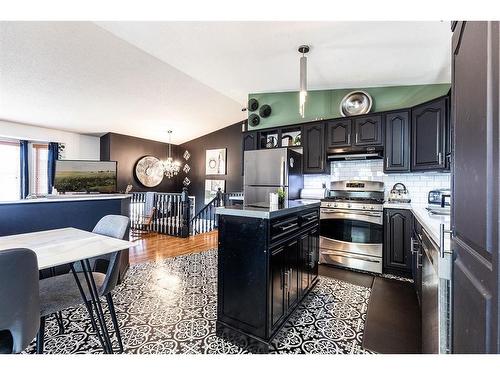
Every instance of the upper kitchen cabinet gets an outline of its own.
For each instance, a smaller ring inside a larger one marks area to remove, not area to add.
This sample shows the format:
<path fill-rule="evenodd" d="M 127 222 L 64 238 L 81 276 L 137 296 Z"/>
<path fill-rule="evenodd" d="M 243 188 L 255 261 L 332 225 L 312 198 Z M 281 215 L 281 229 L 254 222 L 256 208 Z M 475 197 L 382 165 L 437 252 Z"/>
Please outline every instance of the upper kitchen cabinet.
<path fill-rule="evenodd" d="M 385 115 L 385 126 L 384 159 L 385 159 L 384 168 L 384 172 L 389 173 L 393 173 L 410 172 L 410 115 L 409 111 L 402 111 L 400 112 L 389 113 Z"/>
<path fill-rule="evenodd" d="M 327 148 L 337 148 L 350 147 L 351 143 L 352 120 L 348 119 L 342 119 L 338 120 L 327 122 Z"/>
<path fill-rule="evenodd" d="M 447 168 L 446 157 L 446 142 L 447 136 L 446 134 L 448 126 L 448 100 L 446 96 L 441 98 L 412 108 L 412 154 L 411 171 L 442 170 Z"/>
<path fill-rule="evenodd" d="M 383 130 L 382 115 L 374 115 L 372 116 L 365 116 L 353 119 L 354 125 L 354 146 L 381 146 L 383 143 Z"/>
<path fill-rule="evenodd" d="M 256 132 L 245 132 L 244 134 L 243 132 L 242 145 L 242 174 L 243 176 L 244 156 L 244 152 L 246 151 L 253 150 L 257 149 L 258 133 Z"/>
<path fill-rule="evenodd" d="M 325 173 L 327 163 L 326 161 L 325 138 L 325 124 L 323 122 L 317 123 L 307 124 L 303 126 L 302 134 L 303 154 L 303 173 L 306 174 Z"/>

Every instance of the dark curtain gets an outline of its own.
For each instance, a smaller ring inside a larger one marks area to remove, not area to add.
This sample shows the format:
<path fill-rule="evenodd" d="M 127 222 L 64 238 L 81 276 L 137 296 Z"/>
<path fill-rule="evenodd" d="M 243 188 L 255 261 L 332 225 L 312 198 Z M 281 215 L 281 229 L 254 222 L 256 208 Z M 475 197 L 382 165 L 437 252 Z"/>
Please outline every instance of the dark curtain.
<path fill-rule="evenodd" d="M 59 144 L 55 142 L 50 142 L 48 145 L 48 166 L 47 170 L 48 176 L 47 182 L 48 180 L 48 191 L 49 195 L 52 191 L 52 187 L 54 186 L 56 160 L 58 160 L 59 156 Z"/>
<path fill-rule="evenodd" d="M 26 198 L 29 193 L 29 173 L 28 158 L 28 154 L 29 142 L 22 140 L 20 143 L 20 185 L 21 199 Z"/>

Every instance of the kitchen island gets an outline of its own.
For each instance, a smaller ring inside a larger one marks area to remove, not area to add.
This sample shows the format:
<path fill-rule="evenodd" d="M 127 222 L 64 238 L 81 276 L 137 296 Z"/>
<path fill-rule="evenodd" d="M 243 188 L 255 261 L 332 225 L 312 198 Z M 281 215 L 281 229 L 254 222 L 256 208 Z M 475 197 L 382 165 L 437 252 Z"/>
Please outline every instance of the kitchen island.
<path fill-rule="evenodd" d="M 218 220 L 218 276 L 217 335 L 238 345 L 246 346 L 251 352 L 266 353 L 272 350 L 272 340 L 297 307 L 318 281 L 319 235 L 319 202 L 309 201 L 291 201 L 285 203 L 283 208 L 274 207 L 270 208 L 239 206 L 222 207 L 217 208 Z"/>

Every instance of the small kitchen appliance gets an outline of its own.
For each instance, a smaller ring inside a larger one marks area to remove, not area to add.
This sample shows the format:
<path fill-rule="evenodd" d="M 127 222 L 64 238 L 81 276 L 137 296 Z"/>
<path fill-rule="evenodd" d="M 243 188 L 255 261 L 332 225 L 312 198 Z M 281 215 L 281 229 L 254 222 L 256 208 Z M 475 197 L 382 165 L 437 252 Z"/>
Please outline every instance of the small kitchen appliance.
<path fill-rule="evenodd" d="M 442 189 L 431 190 L 428 194 L 428 205 L 427 210 L 433 214 L 450 215 L 451 211 L 451 190 L 448 188 L 440 188 Z"/>
<path fill-rule="evenodd" d="M 402 183 L 396 183 L 391 190 L 389 196 L 389 202 L 396 203 L 410 203 L 411 201 L 410 195 L 408 190 L 404 184 Z"/>

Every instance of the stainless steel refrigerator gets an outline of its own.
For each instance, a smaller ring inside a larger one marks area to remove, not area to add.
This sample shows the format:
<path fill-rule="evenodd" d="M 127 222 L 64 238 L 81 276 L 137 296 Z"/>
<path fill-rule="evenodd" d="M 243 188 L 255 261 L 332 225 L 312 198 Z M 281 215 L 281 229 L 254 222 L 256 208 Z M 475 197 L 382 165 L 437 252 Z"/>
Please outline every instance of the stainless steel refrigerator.
<path fill-rule="evenodd" d="M 244 204 L 248 206 L 269 207 L 270 203 L 269 196 L 270 193 L 276 193 L 281 187 L 284 191 L 286 200 L 298 199 L 300 196 L 300 191 L 303 187 L 302 156 L 300 152 L 285 148 L 277 148 L 275 149 L 269 149 L 245 151 L 244 156 Z"/>

